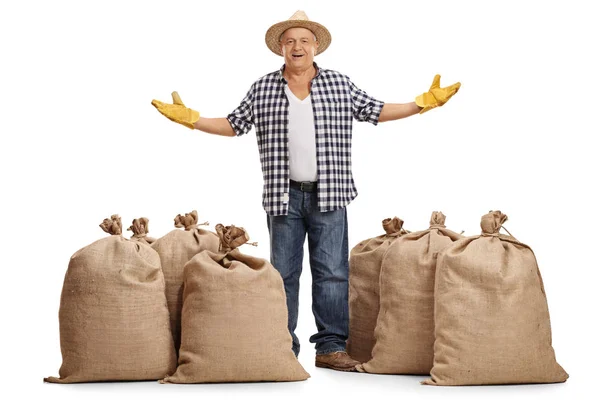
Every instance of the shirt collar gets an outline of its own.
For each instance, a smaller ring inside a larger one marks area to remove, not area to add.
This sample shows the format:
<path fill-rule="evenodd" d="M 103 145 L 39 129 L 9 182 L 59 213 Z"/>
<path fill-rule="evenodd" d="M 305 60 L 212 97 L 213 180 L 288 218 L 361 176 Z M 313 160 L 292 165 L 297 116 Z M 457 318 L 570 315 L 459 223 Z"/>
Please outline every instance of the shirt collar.
<path fill-rule="evenodd" d="M 283 64 L 279 71 L 279 80 L 287 84 L 287 82 L 283 75 L 283 72 L 285 68 L 285 64 Z M 313 65 L 316 70 L 317 71 L 315 77 L 312 79 L 314 79 L 320 76 L 321 70 L 318 66 L 316 62 L 313 61 Z"/>

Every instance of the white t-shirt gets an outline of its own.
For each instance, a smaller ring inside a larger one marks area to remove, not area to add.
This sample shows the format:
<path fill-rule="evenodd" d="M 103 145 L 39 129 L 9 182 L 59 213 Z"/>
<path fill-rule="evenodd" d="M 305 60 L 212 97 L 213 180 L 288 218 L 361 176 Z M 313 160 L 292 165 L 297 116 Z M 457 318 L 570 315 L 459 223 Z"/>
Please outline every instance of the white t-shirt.
<path fill-rule="evenodd" d="M 298 99 L 293 93 L 287 84 L 285 86 L 285 91 L 289 101 L 288 147 L 289 153 L 290 179 L 301 182 L 306 181 L 317 181 L 316 139 L 315 134 L 314 119 L 311 99 L 310 95 L 303 100 Z"/>

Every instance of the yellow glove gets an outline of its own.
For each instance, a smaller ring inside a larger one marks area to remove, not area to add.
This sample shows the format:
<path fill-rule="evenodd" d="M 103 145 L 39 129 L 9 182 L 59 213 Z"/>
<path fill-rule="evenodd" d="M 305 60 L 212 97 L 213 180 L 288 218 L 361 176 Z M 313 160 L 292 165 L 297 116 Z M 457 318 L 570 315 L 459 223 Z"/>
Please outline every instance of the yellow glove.
<path fill-rule="evenodd" d="M 462 83 L 458 82 L 445 88 L 440 88 L 440 76 L 438 73 L 434 78 L 429 91 L 415 98 L 415 102 L 418 106 L 424 108 L 419 112 L 421 114 L 435 108 L 444 105 L 459 89 Z"/>
<path fill-rule="evenodd" d="M 156 100 L 152 100 L 152 105 L 156 107 L 161 114 L 173 121 L 181 124 L 191 129 L 194 129 L 194 123 L 199 120 L 200 115 L 197 111 L 187 108 L 183 103 L 177 92 L 175 90 L 172 94 L 173 104 L 169 104 Z"/>

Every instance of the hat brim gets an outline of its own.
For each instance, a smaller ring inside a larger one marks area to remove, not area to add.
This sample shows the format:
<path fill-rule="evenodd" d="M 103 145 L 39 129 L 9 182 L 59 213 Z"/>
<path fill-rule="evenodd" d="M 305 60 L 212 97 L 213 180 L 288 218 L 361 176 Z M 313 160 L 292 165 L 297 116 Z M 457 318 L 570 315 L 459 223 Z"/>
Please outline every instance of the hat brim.
<path fill-rule="evenodd" d="M 282 56 L 279 40 L 280 36 L 288 29 L 296 27 L 306 28 L 313 32 L 319 44 L 315 56 L 325 51 L 329 46 L 331 42 L 331 36 L 328 30 L 322 25 L 313 21 L 301 20 L 287 20 L 282 22 L 275 24 L 268 29 L 265 36 L 265 41 L 268 48 L 277 55 Z"/>

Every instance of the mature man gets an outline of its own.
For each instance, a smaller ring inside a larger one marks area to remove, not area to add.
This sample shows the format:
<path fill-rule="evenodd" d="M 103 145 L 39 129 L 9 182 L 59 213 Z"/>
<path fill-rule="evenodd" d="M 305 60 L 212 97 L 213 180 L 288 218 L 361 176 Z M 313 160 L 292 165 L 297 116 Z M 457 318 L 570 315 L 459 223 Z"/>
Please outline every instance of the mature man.
<path fill-rule="evenodd" d="M 293 339 L 293 351 L 298 356 L 300 344 L 295 332 L 298 316 L 299 279 L 302 267 L 304 242 L 307 235 L 312 279 L 313 312 L 318 332 L 309 339 L 316 347 L 316 366 L 351 372 L 358 363 L 345 352 L 348 329 L 348 240 L 346 207 L 357 195 L 351 171 L 352 119 L 376 123 L 404 118 L 443 105 L 460 87 L 460 83 L 441 89 L 437 75 L 429 91 L 417 97 L 415 102 L 403 104 L 384 103 L 369 96 L 341 73 L 319 67 L 312 59 L 329 47 L 331 36 L 325 27 L 308 19 L 304 12 L 298 11 L 289 19 L 271 26 L 266 33 L 266 43 L 270 50 L 284 58 L 285 64 L 278 70 L 262 77 L 253 84 L 239 106 L 225 118 L 201 118 L 199 113 L 184 106 L 176 92 L 172 93 L 174 104 L 167 104 L 154 100 L 153 104 L 167 117 L 190 128 L 225 136 L 240 136 L 255 126 L 264 180 L 263 205 L 266 212 L 271 244 L 271 262 L 282 275 L 287 297 L 288 327 Z"/>

